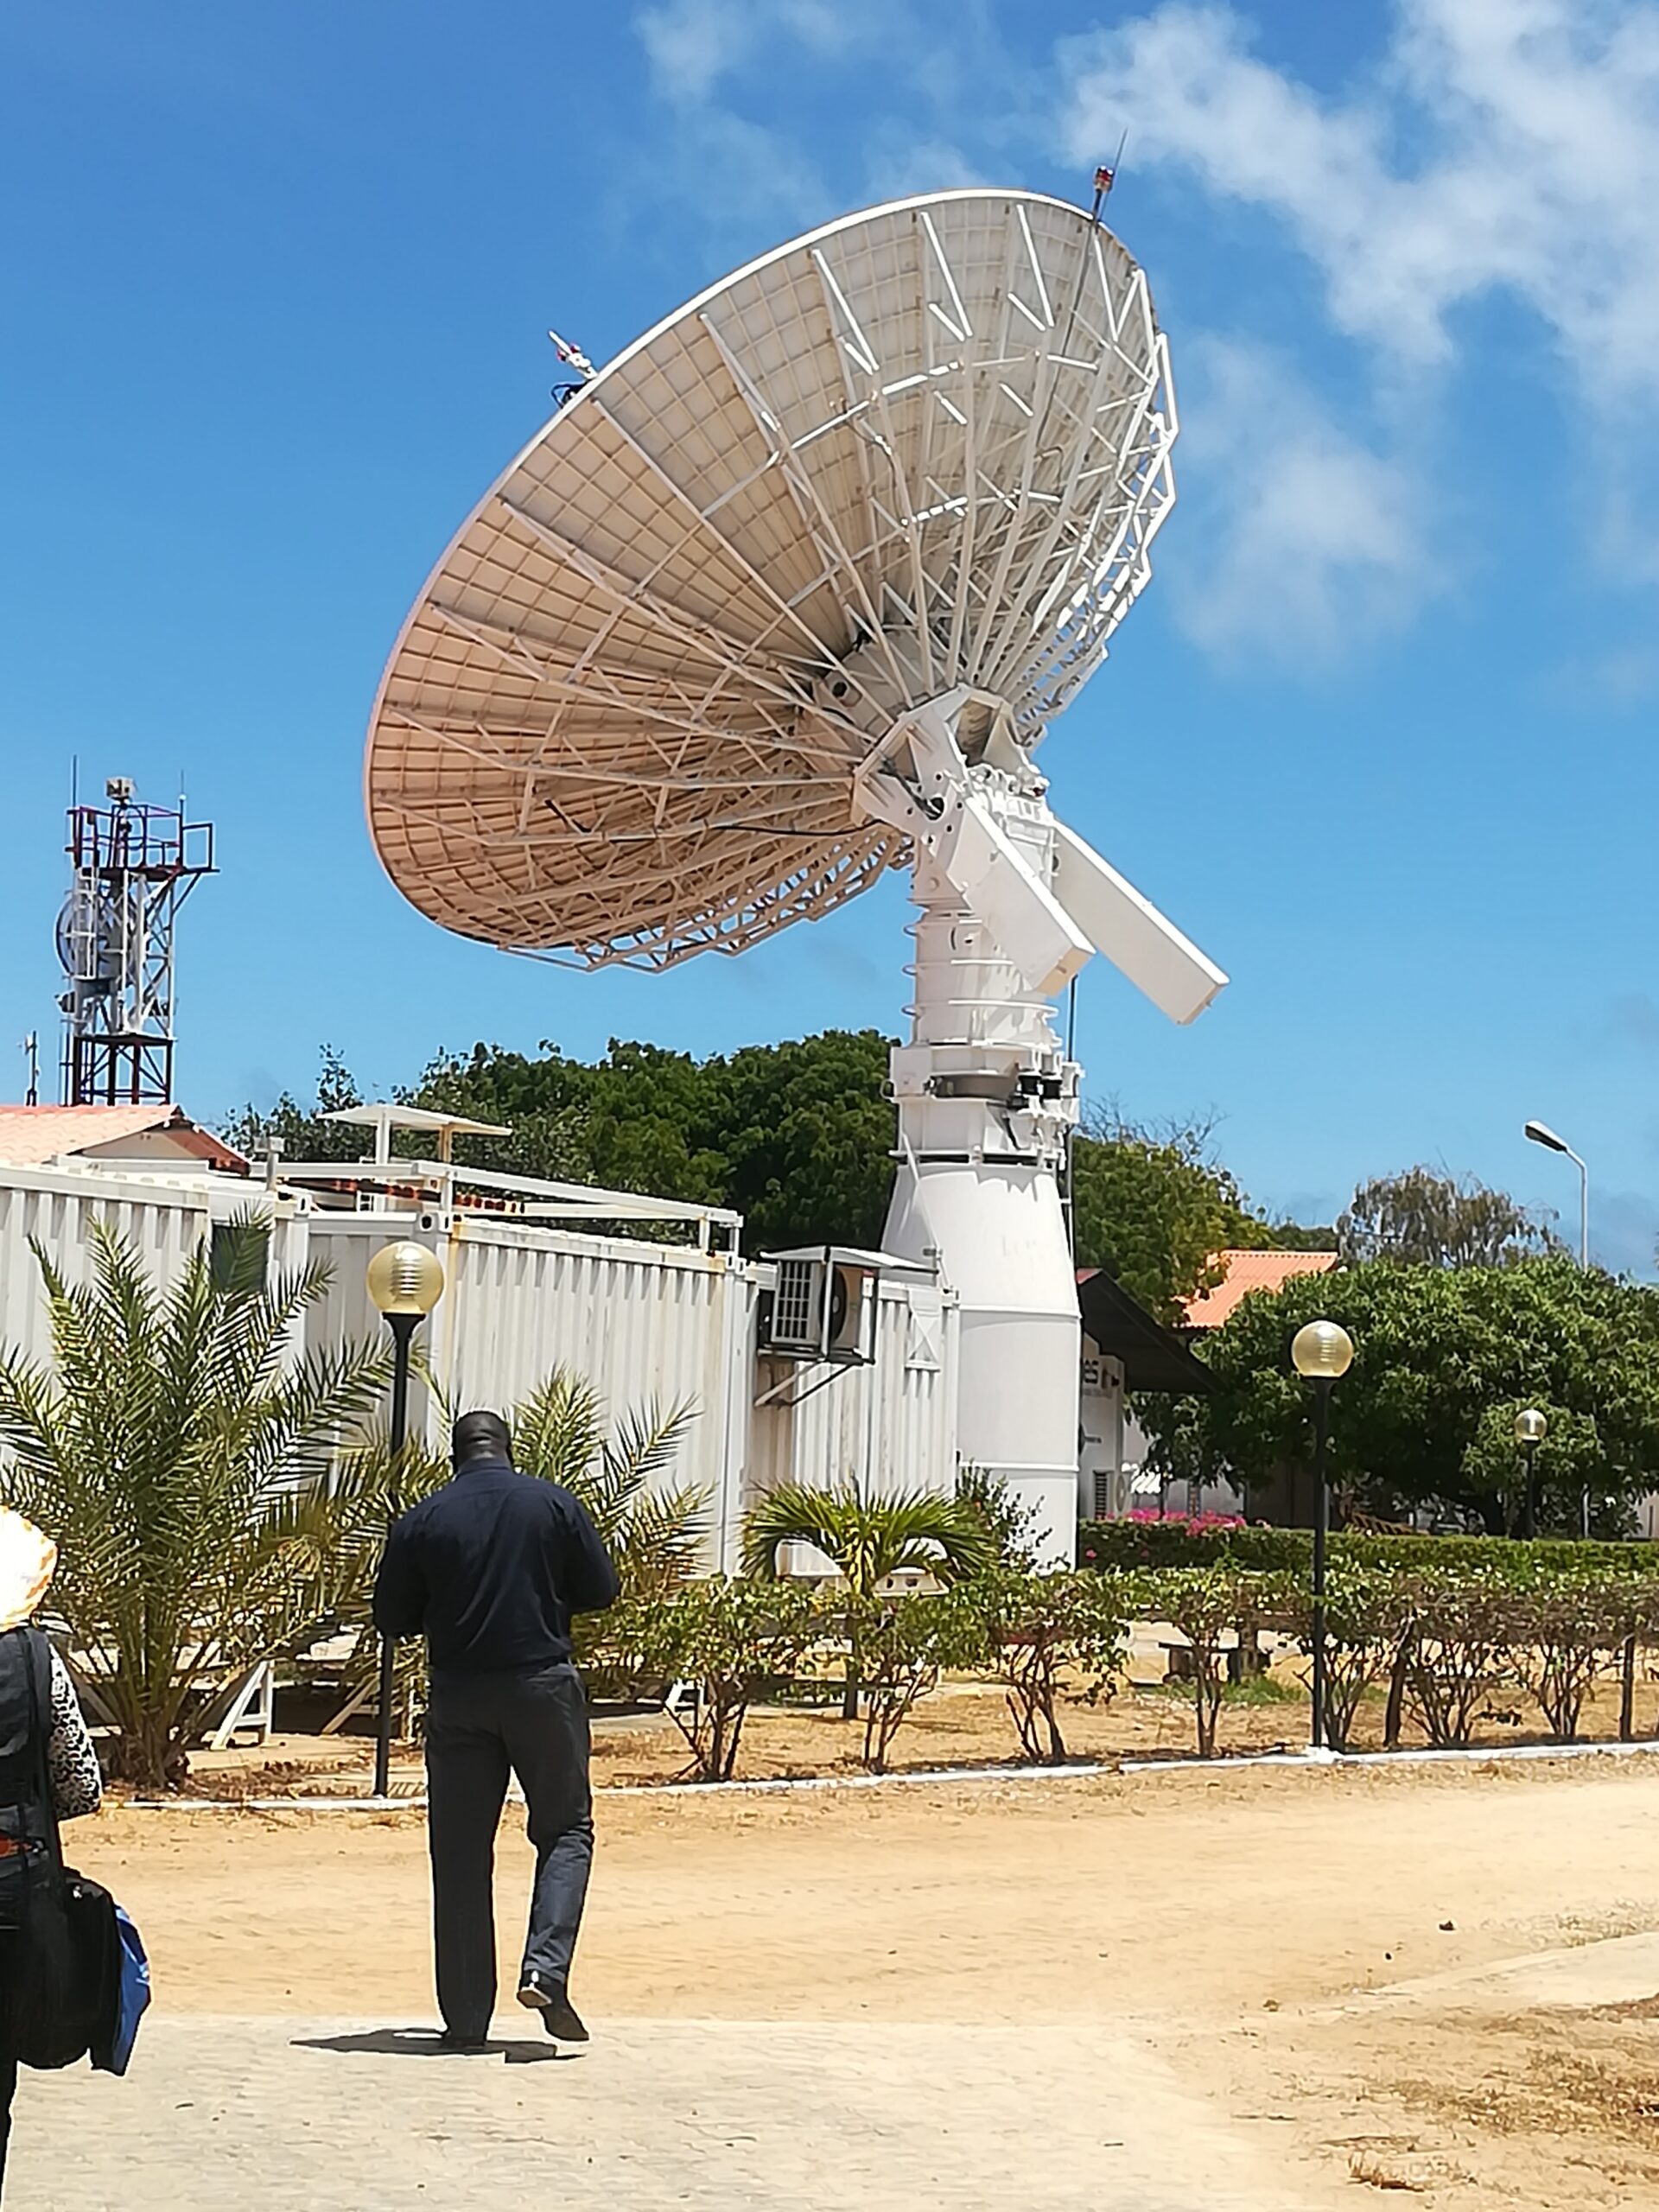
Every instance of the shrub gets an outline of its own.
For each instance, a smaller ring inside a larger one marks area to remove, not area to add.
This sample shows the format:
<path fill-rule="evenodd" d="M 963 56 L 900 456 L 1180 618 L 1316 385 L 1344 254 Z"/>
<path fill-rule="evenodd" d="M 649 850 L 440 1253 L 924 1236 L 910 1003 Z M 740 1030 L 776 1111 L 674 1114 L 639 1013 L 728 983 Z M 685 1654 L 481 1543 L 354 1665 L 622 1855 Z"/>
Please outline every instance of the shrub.
<path fill-rule="evenodd" d="M 1628 1608 L 1617 1589 L 1580 1575 L 1551 1580 L 1538 1579 L 1510 1596 L 1510 1666 L 1541 1708 L 1553 1735 L 1561 1741 L 1576 1741 L 1584 1699 L 1625 1638 Z"/>
<path fill-rule="evenodd" d="M 1121 1519 L 1085 1522 L 1078 1531 L 1078 1564 L 1104 1571 L 1130 1572 L 1171 1567 L 1195 1567 L 1223 1563 L 1268 1573 L 1306 1568 L 1310 1554 L 1307 1532 L 1255 1526 L 1217 1516 L 1195 1516 L 1135 1515 Z"/>
<path fill-rule="evenodd" d="M 714 1579 L 620 1607 L 607 1618 L 603 1631 L 607 1656 L 620 1669 L 664 1686 L 689 1681 L 698 1690 L 693 1707 L 676 1707 L 671 1715 L 690 1749 L 693 1771 L 701 1779 L 719 1783 L 733 1778 L 746 1719 L 753 1704 L 793 1674 L 821 1631 L 820 1614 L 811 1593 L 800 1586 L 781 1581 Z"/>
<path fill-rule="evenodd" d="M 1066 1700 L 1093 1704 L 1113 1696 L 1123 1662 L 1125 1634 L 1139 1602 L 1139 1586 L 1128 1577 L 1085 1572 L 1041 1575 L 1004 1571 L 961 1583 L 943 1602 L 959 1616 L 974 1665 L 983 1667 L 1001 1684 L 1024 1758 L 1029 1762 L 1060 1764 L 1067 1756 L 1060 1723 L 1060 1710 Z"/>
<path fill-rule="evenodd" d="M 982 1524 L 990 1548 L 989 1563 L 1031 1573 L 1036 1564 L 1035 1535 L 1037 1516 L 1035 1507 L 1020 1502 L 1005 1478 L 975 1464 L 964 1463 L 958 1469 L 955 1488 L 956 1503 Z"/>
<path fill-rule="evenodd" d="M 1325 1605 L 1325 1743 L 1330 1749 L 1348 1750 L 1355 1718 L 1367 1690 L 1388 1672 L 1413 1621 L 1413 1599 L 1397 1576 L 1343 1556 L 1328 1566 Z M 1299 1635 L 1305 1652 L 1312 1651 L 1311 1599 L 1298 1591 Z"/>
<path fill-rule="evenodd" d="M 934 1595 L 909 1594 L 885 1599 L 855 1601 L 842 1610 L 858 1652 L 864 1712 L 863 1763 L 871 1772 L 886 1772 L 890 1746 L 899 1727 L 908 1719 L 918 1698 L 936 1687 L 942 1669 L 974 1664 L 983 1649 L 970 1618 Z"/>
<path fill-rule="evenodd" d="M 1515 1613 L 1513 1595 L 1499 1574 L 1486 1575 L 1425 1575 L 1402 1585 L 1414 1617 L 1404 1675 L 1406 1703 L 1421 1725 L 1432 1745 L 1443 1748 L 1467 1745 L 1479 1703 L 1503 1682 L 1508 1673 Z"/>
<path fill-rule="evenodd" d="M 1298 1588 L 1292 1576 L 1256 1573 L 1224 1560 L 1205 1566 L 1166 1569 L 1147 1578 L 1141 1598 L 1147 1614 L 1170 1622 L 1190 1643 L 1192 1655 L 1198 1750 L 1201 1757 L 1215 1756 L 1217 1724 L 1225 1678 L 1224 1639 L 1230 1633 L 1246 1641 L 1267 1617 L 1294 1617 L 1299 1601 Z"/>
<path fill-rule="evenodd" d="M 857 1719 L 861 1678 L 861 1622 L 883 1582 L 903 1572 L 918 1571 L 946 1583 L 989 1566 L 996 1557 L 996 1540 L 989 1524 L 972 1502 L 959 1495 L 946 1498 L 918 1490 L 882 1495 L 852 1483 L 826 1489 L 789 1482 L 762 1496 L 749 1510 L 744 1525 L 742 1561 L 747 1574 L 776 1577 L 781 1546 L 798 1542 L 810 1543 L 830 1560 L 844 1579 L 849 1602 L 846 1614 L 847 1669 L 842 1712 L 849 1721 Z"/>

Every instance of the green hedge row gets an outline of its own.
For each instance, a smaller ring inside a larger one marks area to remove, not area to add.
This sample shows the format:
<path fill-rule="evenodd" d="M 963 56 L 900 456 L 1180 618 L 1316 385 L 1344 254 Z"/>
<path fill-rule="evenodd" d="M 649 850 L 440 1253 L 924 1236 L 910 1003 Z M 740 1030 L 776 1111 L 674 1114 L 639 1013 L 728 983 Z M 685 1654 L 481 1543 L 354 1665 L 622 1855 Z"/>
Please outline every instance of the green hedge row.
<path fill-rule="evenodd" d="M 1497 1565 L 1507 1577 L 1537 1575 L 1613 1580 L 1659 1580 L 1659 1544 L 1549 1539 L 1526 1541 L 1482 1536 L 1381 1535 L 1347 1531 L 1332 1533 L 1331 1559 L 1394 1573 L 1431 1569 L 1439 1575 L 1485 1572 Z M 1312 1532 L 1258 1525 L 1176 1520 L 1126 1519 L 1084 1522 L 1078 1532 L 1078 1565 L 1114 1571 L 1225 1566 L 1268 1574 L 1311 1573 Z"/>

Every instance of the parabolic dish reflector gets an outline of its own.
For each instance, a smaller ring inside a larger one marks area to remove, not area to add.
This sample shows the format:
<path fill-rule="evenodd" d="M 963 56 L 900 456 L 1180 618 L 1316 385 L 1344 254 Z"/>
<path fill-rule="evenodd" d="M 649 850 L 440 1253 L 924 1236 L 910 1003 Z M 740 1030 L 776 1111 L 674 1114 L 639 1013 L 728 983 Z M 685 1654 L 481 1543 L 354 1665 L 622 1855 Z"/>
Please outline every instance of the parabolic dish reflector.
<path fill-rule="evenodd" d="M 456 536 L 406 621 L 375 701 L 365 770 L 369 825 L 384 866 L 415 906 L 449 929 L 505 947 L 661 967 L 706 948 L 737 950 L 794 920 L 823 914 L 910 856 L 907 839 L 856 804 L 854 780 L 906 709 L 963 686 L 1007 703 L 1016 740 L 1027 748 L 1103 657 L 1113 629 L 1148 577 L 1148 544 L 1174 499 L 1167 455 L 1176 431 L 1166 353 L 1141 270 L 1085 211 L 1046 196 L 973 189 L 907 200 L 844 219 L 766 255 L 674 314 L 586 382 L 508 468 Z"/>

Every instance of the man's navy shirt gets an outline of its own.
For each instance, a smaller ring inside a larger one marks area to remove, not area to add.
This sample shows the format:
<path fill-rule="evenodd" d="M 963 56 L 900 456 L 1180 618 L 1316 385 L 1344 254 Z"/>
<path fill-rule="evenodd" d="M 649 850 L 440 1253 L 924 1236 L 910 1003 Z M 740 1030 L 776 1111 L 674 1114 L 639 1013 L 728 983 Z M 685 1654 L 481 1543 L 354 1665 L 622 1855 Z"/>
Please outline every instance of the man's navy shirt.
<path fill-rule="evenodd" d="M 466 1461 L 448 1483 L 404 1514 L 390 1533 L 372 1600 L 375 1627 L 391 1637 L 425 1634 L 435 1674 L 535 1670 L 571 1657 L 570 1616 L 604 1610 L 619 1594 L 616 1570 L 588 1512 L 570 1491 L 519 1472 L 503 1459 Z"/>

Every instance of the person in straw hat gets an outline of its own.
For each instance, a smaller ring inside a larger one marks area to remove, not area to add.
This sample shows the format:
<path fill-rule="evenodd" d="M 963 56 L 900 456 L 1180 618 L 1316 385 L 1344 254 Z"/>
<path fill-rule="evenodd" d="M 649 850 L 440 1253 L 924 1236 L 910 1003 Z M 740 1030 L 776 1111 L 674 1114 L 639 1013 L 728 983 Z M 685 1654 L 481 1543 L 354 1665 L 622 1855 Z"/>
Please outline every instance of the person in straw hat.
<path fill-rule="evenodd" d="M 22 1867 L 31 1849 L 41 1847 L 53 1822 L 94 1812 L 101 1799 L 101 1770 L 70 1678 L 60 1656 L 30 1623 L 51 1582 L 58 1555 L 54 1543 L 18 1514 L 0 1506 L 0 2183 L 3 2176 L 17 2067 L 11 2036 L 12 1948 Z M 41 1774 L 48 1802 L 41 1802 Z"/>

